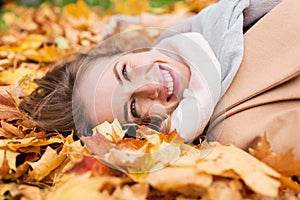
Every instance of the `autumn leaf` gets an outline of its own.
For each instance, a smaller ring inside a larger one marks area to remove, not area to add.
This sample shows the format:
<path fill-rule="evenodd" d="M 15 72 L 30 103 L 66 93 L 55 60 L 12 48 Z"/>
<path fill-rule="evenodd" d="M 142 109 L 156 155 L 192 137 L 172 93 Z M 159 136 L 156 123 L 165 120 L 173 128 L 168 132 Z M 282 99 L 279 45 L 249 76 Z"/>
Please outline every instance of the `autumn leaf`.
<path fill-rule="evenodd" d="M 49 45 L 44 45 L 43 47 L 35 50 L 27 50 L 23 52 L 23 56 L 24 55 L 29 59 L 34 60 L 40 62 L 53 62 L 57 60 L 64 55 L 65 55 L 65 52 L 57 48 L 57 47 L 53 45 L 47 46 Z"/>
<path fill-rule="evenodd" d="M 136 138 L 123 138 L 125 135 L 125 130 L 123 130 L 118 120 L 116 118 L 112 123 L 104 122 L 96 126 L 93 130 L 93 135 L 91 136 L 81 138 L 87 147 L 88 150 L 98 158 L 106 162 L 119 170 L 133 174 L 140 174 L 141 178 L 144 174 L 153 170 L 157 170 L 166 166 L 179 158 L 184 149 L 183 147 L 184 140 L 180 137 L 176 131 L 169 134 L 165 135 L 145 126 L 140 126 L 136 133 Z"/>
<path fill-rule="evenodd" d="M 78 19 L 83 18 L 87 19 L 89 18 L 89 14 L 90 12 L 87 6 L 83 0 L 78 0 L 76 4 L 70 4 L 66 5 L 63 9 L 63 13 L 64 12 L 72 16 L 73 17 Z"/>
<path fill-rule="evenodd" d="M 78 199 L 98 199 L 100 200 L 105 199 L 109 200 L 110 199 L 117 199 L 112 197 L 111 197 L 109 193 L 109 189 L 114 188 L 118 185 L 122 184 L 123 180 L 121 178 L 105 176 L 103 177 L 90 177 L 89 174 L 84 174 L 79 176 L 75 176 L 71 178 L 67 181 L 50 191 L 46 199 L 51 200 L 55 199 L 55 200 Z"/>
<path fill-rule="evenodd" d="M 41 70 L 38 71 L 27 67 L 24 64 L 23 66 L 16 69 L 11 68 L 0 72 L 0 84 L 4 84 L 13 85 L 18 84 L 18 81 L 23 81 L 24 84 L 24 82 L 25 79 L 29 80 L 35 78 L 41 78 L 45 73 Z M 35 86 L 33 85 L 30 87 L 34 88 Z M 23 83 L 19 82 L 20 83 L 22 84 Z M 28 92 L 30 90 L 29 88 Z M 42 57 L 41 59 L 43 59 Z"/>
<path fill-rule="evenodd" d="M 73 167 L 66 172 L 69 173 L 74 173 L 78 175 L 79 175 L 83 174 L 87 172 L 91 172 L 92 174 L 92 176 L 99 176 L 108 175 L 115 176 L 119 174 L 120 176 L 120 173 L 110 168 L 99 160 L 93 157 L 89 156 L 84 156 L 81 162 L 75 163 Z"/>
<path fill-rule="evenodd" d="M 257 193 L 267 196 L 273 197 L 277 197 L 281 183 L 280 182 L 281 175 L 263 163 L 262 163 L 247 153 L 233 146 L 223 146 L 217 143 L 209 145 L 209 149 L 205 149 L 199 150 L 191 147 L 176 161 L 167 167 L 155 172 L 149 173 L 145 179 L 141 182 L 149 183 L 153 186 L 164 191 L 180 191 L 185 186 L 195 186 L 182 191 L 185 194 L 197 190 L 199 196 L 202 191 L 203 193 L 203 188 L 209 188 L 213 182 L 212 178 L 217 176 L 232 179 L 240 179 L 250 188 Z M 209 151 L 205 157 L 201 157 L 201 151 Z M 166 177 L 170 177 L 167 180 Z M 186 179 L 182 179 L 183 176 Z"/>
<path fill-rule="evenodd" d="M 19 129 L 15 126 L 11 124 L 4 121 L 0 121 L 1 127 L 3 130 L 7 132 L 15 138 L 24 138 L 24 133 Z"/>
<path fill-rule="evenodd" d="M 242 150 L 232 146 L 222 146 L 217 144 L 207 155 L 205 159 L 197 161 L 197 170 L 200 172 L 205 172 L 211 174 L 222 176 L 223 174 L 226 176 L 228 171 L 232 171 L 236 173 L 248 186 L 256 192 L 264 195 L 269 196 L 276 197 L 278 194 L 278 190 L 281 184 L 278 180 L 282 176 L 274 170 Z"/>
<path fill-rule="evenodd" d="M 146 0 L 113 0 L 114 8 L 115 12 L 120 14 L 129 15 L 139 15 L 144 12 L 148 10 L 149 6 L 148 5 L 148 1 Z"/>
<path fill-rule="evenodd" d="M 0 151 L 0 167 L 1 165 L 0 170 L 0 179 L 6 178 L 4 177 L 9 173 L 10 169 L 8 160 L 6 156 L 6 152 L 4 151 Z"/>
<path fill-rule="evenodd" d="M 280 153 L 276 153 L 271 150 L 271 147 L 269 142 L 268 142 L 266 134 L 264 136 L 254 149 L 249 149 L 250 154 L 273 168 L 282 174 L 286 176 L 291 176 L 295 175 L 300 176 L 300 159 L 294 156 L 294 155 L 291 148 L 288 152 Z"/>
<path fill-rule="evenodd" d="M 28 162 L 28 163 L 32 168 L 32 169 L 29 173 L 30 176 L 35 180 L 39 181 L 41 180 L 49 174 L 49 173 L 60 165 L 66 157 L 66 155 L 64 154 L 57 154 L 57 152 L 53 149 L 51 147 L 47 147 L 45 152 L 40 159 L 36 162 Z"/>
<path fill-rule="evenodd" d="M 22 114 L 21 113 L 17 107 L 17 103 L 16 100 L 18 100 L 20 98 L 25 96 L 26 95 L 22 92 L 22 88 L 17 86 L 1 86 L 0 89 L 0 120 L 10 121 L 20 119 L 22 118 Z"/>

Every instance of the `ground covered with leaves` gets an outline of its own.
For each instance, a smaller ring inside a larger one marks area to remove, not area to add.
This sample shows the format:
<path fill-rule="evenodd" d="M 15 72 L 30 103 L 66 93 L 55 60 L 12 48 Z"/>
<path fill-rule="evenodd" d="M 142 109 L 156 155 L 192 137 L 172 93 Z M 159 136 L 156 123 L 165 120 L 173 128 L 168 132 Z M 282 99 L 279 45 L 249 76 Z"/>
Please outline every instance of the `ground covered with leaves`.
<path fill-rule="evenodd" d="M 1 11 L 0 56 L 0 190 L 0 199 L 22 199 L 26 200 L 61 199 L 187 199 L 300 199 L 299 191 L 300 161 L 289 152 L 278 154 L 271 151 L 270 145 L 264 137 L 257 147 L 247 152 L 242 151 L 232 146 L 223 146 L 217 143 L 203 143 L 197 146 L 185 145 L 177 136 L 176 132 L 166 136 L 159 134 L 150 137 L 146 134 L 149 130 L 141 127 L 141 134 L 144 140 L 131 139 L 123 139 L 122 133 L 115 122 L 111 124 L 105 124 L 96 129 L 97 134 L 91 139 L 87 138 L 85 142 L 86 146 L 72 135 L 64 136 L 57 132 L 46 132 L 37 128 L 27 115 L 19 112 L 18 105 L 22 98 L 29 94 L 36 86 L 33 80 L 42 77 L 51 67 L 53 63 L 64 56 L 74 52 L 87 50 L 100 43 L 108 36 L 127 29 L 144 28 L 143 24 L 129 24 L 111 27 L 110 19 L 117 14 L 136 16 L 146 13 L 161 17 L 165 20 L 183 14 L 192 15 L 211 3 L 216 2 L 211 0 L 187 0 L 165 5 L 151 4 L 147 1 L 141 0 L 114 1 L 110 2 L 110 8 L 90 7 L 83 1 L 57 7 L 52 4 L 45 3 L 36 8 L 17 6 L 13 3 L 5 5 Z M 111 167 L 105 162 L 92 156 L 92 153 L 101 154 L 93 145 L 94 141 L 99 141 L 103 144 L 109 144 L 122 150 L 105 152 L 108 157 L 113 160 L 114 156 L 126 152 L 142 152 L 146 157 L 134 157 L 134 162 L 121 161 L 127 165 L 127 170 Z M 171 146 L 171 151 L 160 151 L 164 154 L 148 154 L 158 149 L 166 149 Z M 132 170 L 133 164 L 143 167 L 143 174 Z M 164 162 L 166 153 L 173 158 L 172 162 Z M 109 26 L 110 32 L 104 31 Z M 149 170 L 155 167 L 160 170 Z"/>

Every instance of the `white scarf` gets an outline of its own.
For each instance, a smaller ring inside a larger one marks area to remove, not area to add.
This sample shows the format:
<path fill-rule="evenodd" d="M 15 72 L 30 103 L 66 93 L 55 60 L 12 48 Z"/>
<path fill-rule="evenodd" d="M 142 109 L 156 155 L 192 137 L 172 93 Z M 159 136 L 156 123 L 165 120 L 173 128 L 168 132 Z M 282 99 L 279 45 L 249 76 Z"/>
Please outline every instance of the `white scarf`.
<path fill-rule="evenodd" d="M 175 129 L 177 130 L 181 137 L 188 141 L 201 134 L 208 122 L 213 112 L 215 106 L 220 98 L 221 92 L 221 69 L 220 64 L 214 54 L 207 41 L 202 36 L 200 33 L 193 32 L 178 34 L 160 41 L 151 51 L 160 51 L 174 57 L 185 63 L 190 67 L 191 73 L 191 77 L 189 87 L 184 91 L 183 98 L 180 102 L 179 106 L 176 108 L 171 117 L 171 131 Z"/>

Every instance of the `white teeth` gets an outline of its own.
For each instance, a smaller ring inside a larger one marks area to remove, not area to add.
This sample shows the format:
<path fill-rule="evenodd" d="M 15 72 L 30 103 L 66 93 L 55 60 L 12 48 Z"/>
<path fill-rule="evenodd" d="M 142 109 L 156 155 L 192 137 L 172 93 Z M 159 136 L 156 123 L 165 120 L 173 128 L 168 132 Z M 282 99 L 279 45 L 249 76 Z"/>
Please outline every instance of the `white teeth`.
<path fill-rule="evenodd" d="M 173 92 L 174 87 L 174 83 L 172 78 L 169 72 L 165 70 L 162 70 L 163 73 L 166 81 L 167 81 L 168 93 L 168 95 L 171 95 Z"/>

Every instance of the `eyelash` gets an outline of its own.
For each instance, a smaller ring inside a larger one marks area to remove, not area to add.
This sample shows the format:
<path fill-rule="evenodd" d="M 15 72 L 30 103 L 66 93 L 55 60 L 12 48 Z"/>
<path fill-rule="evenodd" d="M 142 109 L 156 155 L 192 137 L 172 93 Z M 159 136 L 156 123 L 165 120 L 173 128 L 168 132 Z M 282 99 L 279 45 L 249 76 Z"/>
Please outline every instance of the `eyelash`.
<path fill-rule="evenodd" d="M 125 80 L 130 81 L 129 77 L 128 79 L 127 68 L 126 70 L 127 66 L 128 65 L 124 64 L 122 70 L 122 74 Z"/>
<path fill-rule="evenodd" d="M 136 118 L 138 118 L 141 117 L 137 114 L 136 109 L 135 103 L 135 99 L 133 99 L 130 105 L 130 111 L 133 117 Z"/>

